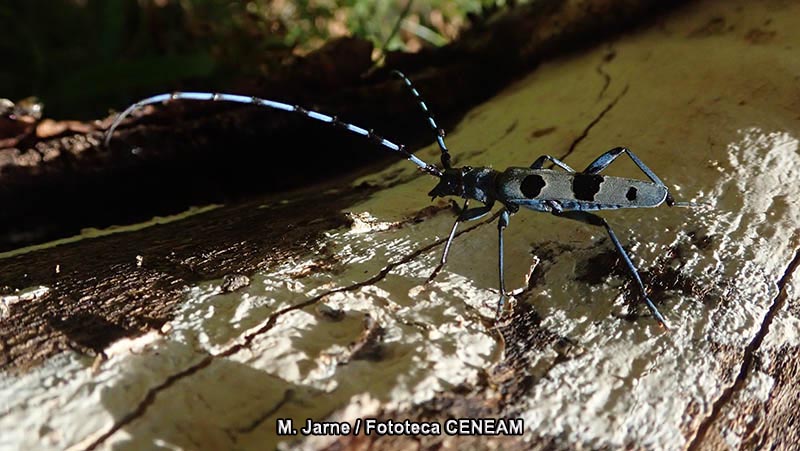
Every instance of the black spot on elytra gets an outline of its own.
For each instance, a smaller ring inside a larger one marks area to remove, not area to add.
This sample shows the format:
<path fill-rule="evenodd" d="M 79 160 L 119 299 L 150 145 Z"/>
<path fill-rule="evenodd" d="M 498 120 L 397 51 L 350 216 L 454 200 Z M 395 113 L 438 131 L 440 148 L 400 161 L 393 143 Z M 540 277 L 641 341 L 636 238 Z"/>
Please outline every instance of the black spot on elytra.
<path fill-rule="evenodd" d="M 637 196 L 637 189 L 634 187 L 630 187 L 626 194 L 626 198 L 630 201 L 632 201 L 636 200 Z"/>
<path fill-rule="evenodd" d="M 524 178 L 521 183 L 520 188 L 521 191 L 526 198 L 534 198 L 538 196 L 546 183 L 542 177 L 534 174 L 535 175 L 530 175 Z"/>
<path fill-rule="evenodd" d="M 594 200 L 595 194 L 599 191 L 601 183 L 604 181 L 604 176 L 593 174 L 576 174 L 573 179 L 572 187 L 575 198 L 579 200 L 590 201 Z"/>

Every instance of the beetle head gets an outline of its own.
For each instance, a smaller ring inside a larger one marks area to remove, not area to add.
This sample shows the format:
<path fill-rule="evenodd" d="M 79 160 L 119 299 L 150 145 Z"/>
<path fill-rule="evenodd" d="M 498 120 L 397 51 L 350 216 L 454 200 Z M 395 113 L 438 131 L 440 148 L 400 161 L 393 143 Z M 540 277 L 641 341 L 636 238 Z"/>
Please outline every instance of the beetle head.
<path fill-rule="evenodd" d="M 464 192 L 464 177 L 472 168 L 468 166 L 461 168 L 454 168 L 446 169 L 443 173 L 438 184 L 429 192 L 429 197 L 430 195 L 433 201 L 436 197 L 455 196 L 463 196 Z"/>

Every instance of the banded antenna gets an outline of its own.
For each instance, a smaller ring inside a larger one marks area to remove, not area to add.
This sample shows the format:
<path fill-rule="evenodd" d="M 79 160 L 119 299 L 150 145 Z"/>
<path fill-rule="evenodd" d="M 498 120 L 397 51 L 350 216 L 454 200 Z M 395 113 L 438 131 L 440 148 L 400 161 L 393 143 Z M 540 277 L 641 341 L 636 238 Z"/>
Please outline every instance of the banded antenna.
<path fill-rule="evenodd" d="M 442 178 L 442 171 L 434 165 L 428 164 L 406 150 L 404 145 L 399 145 L 376 134 L 372 130 L 368 130 L 358 126 L 338 120 L 336 116 L 331 116 L 297 106 L 261 98 L 241 95 L 214 93 L 190 92 L 175 92 L 170 94 L 161 94 L 146 98 L 130 106 L 116 118 L 106 133 L 104 141 L 105 147 L 109 146 L 113 133 L 123 120 L 136 110 L 148 105 L 163 103 L 176 100 L 217 101 L 229 102 L 260 106 L 289 112 L 298 113 L 315 120 L 330 124 L 336 127 L 345 129 L 350 132 L 363 136 L 381 146 L 400 153 L 426 173 Z"/>
<path fill-rule="evenodd" d="M 412 82 L 401 72 L 393 69 L 392 74 L 402 79 L 411 92 L 417 100 L 422 110 L 426 113 L 429 124 L 436 135 L 437 142 L 442 154 L 441 157 L 441 161 L 444 169 L 451 169 L 451 157 L 444 141 L 445 131 L 437 125 L 432 115 L 417 89 L 413 87 Z"/>

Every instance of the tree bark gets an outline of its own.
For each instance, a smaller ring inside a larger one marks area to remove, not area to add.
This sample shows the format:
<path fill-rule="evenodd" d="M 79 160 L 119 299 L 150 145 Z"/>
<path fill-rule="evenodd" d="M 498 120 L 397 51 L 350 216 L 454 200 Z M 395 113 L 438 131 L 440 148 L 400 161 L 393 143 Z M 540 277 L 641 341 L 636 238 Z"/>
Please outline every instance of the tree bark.
<path fill-rule="evenodd" d="M 167 446 L 196 449 L 299 447 L 310 449 L 374 448 L 689 449 L 793 448 L 797 434 L 797 288 L 800 156 L 798 150 L 800 100 L 795 95 L 800 7 L 791 3 L 710 0 L 689 5 L 633 32 L 550 61 L 467 113 L 446 139 L 458 166 L 528 167 L 540 154 L 551 154 L 580 170 L 609 148 L 626 145 L 664 181 L 678 200 L 710 203 L 710 208 L 666 208 L 603 212 L 639 268 L 650 295 L 673 327 L 665 333 L 647 312 L 604 230 L 524 210 L 513 216 L 506 232 L 506 282 L 515 299 L 499 319 L 494 316 L 497 288 L 495 216 L 460 226 L 447 266 L 429 283 L 454 217 L 447 201 L 425 202 L 434 182 L 405 161 L 354 180 L 342 180 L 296 192 L 224 205 L 146 225 L 5 257 L 2 284 L 26 290 L 4 296 L 0 335 L 5 372 L 0 382 L 2 445 L 18 448 L 140 448 Z M 429 421 L 443 426 L 449 418 L 503 418 L 523 419 L 523 436 L 399 435 L 277 436 L 278 418 L 291 419 L 298 430 L 307 419 L 356 423 L 357 419 Z M 622 156 L 606 172 L 612 176 L 645 177 Z M 425 161 L 436 162 L 439 148 L 427 147 L 416 154 Z M 127 132 L 155 125 L 136 122 Z"/>
<path fill-rule="evenodd" d="M 121 127 L 108 150 L 101 145 L 102 136 L 112 117 L 90 123 L 48 122 L 38 125 L 0 118 L 0 143 L 0 205 L 0 251 L 72 235 L 84 228 L 142 221 L 155 215 L 175 214 L 193 205 L 239 199 L 255 193 L 276 192 L 308 186 L 394 156 L 374 148 L 370 143 L 298 116 L 258 108 L 179 101 L 166 108 L 150 108 Z M 300 59 L 269 78 L 240 89 L 238 94 L 261 96 L 337 114 L 340 118 L 375 130 L 413 149 L 432 140 L 422 112 L 404 86 L 387 72 L 399 68 L 410 75 L 446 128 L 453 125 L 466 109 L 486 99 L 548 55 L 595 44 L 599 36 L 613 34 L 636 25 L 654 11 L 681 2 L 648 0 L 547 0 L 504 11 L 479 24 L 457 42 L 443 48 L 412 54 L 390 54 L 386 68 L 363 78 L 370 66 L 371 44 L 354 39 L 335 40 L 308 58 Z"/>

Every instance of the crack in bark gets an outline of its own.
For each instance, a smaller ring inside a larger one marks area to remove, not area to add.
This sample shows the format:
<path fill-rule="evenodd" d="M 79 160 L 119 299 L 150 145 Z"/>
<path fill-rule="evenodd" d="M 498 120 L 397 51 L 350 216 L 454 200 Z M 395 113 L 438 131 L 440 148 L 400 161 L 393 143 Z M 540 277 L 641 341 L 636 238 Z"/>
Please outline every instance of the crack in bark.
<path fill-rule="evenodd" d="M 311 306 L 328 296 L 336 293 L 353 291 L 362 287 L 372 285 L 384 279 L 392 270 L 445 243 L 448 238 L 442 238 L 428 245 L 422 247 L 395 262 L 389 263 L 375 275 L 363 281 L 325 292 L 300 303 L 279 310 L 271 315 L 261 327 L 246 335 L 242 341 L 217 354 L 208 355 L 197 363 L 179 372 L 169 376 L 160 384 L 148 390 L 144 398 L 133 411 L 125 415 L 107 431 L 101 435 L 84 449 L 93 450 L 118 431 L 146 413 L 147 409 L 154 403 L 159 393 L 167 389 L 176 382 L 197 372 L 211 365 L 217 357 L 228 357 L 250 346 L 254 339 L 272 329 L 282 315 Z M 463 235 L 492 222 L 500 215 L 499 211 L 488 219 L 458 232 L 456 236 Z"/>
<path fill-rule="evenodd" d="M 180 372 L 171 375 L 163 382 L 157 386 L 150 389 L 135 410 L 125 415 L 118 421 L 107 431 L 101 435 L 93 442 L 84 449 L 89 450 L 93 450 L 120 429 L 145 413 L 148 407 L 154 402 L 156 397 L 159 392 L 169 387 L 177 381 L 191 375 L 204 368 L 209 366 L 213 361 L 214 355 L 208 355 L 199 362 Z"/>
<path fill-rule="evenodd" d="M 711 411 L 701 423 L 694 437 L 685 449 L 689 451 L 695 451 L 699 450 L 708 431 L 719 416 L 725 404 L 733 398 L 734 394 L 743 388 L 754 362 L 755 354 L 769 331 L 770 326 L 776 315 L 782 308 L 788 296 L 786 286 L 789 280 L 800 265 L 800 249 L 797 249 L 793 258 L 778 283 L 779 291 L 773 302 L 762 321 L 761 326 L 751 342 L 746 346 L 741 366 L 734 383 L 728 386 L 714 403 Z"/>
<path fill-rule="evenodd" d="M 287 403 L 291 400 L 294 395 L 294 390 L 289 389 L 284 392 L 283 398 L 279 401 L 271 408 L 249 424 L 249 425 L 238 429 L 238 433 L 248 433 L 253 431 L 257 427 L 262 424 L 265 420 L 274 414 Z"/>
<path fill-rule="evenodd" d="M 602 98 L 605 93 L 610 85 L 611 80 L 611 76 L 604 70 L 604 66 L 610 62 L 614 59 L 616 55 L 616 51 L 612 48 L 605 54 L 602 61 L 596 68 L 596 72 L 601 75 L 604 79 L 604 84 L 597 98 L 598 102 Z"/>
<path fill-rule="evenodd" d="M 611 79 L 609 74 L 603 70 L 603 63 L 597 66 L 596 70 L 604 79 L 604 84 L 598 96 L 597 100 L 599 101 L 603 96 L 607 90 L 610 84 Z"/>
<path fill-rule="evenodd" d="M 602 119 L 619 101 L 627 92 L 630 85 L 626 85 L 619 95 L 610 102 L 591 122 L 587 125 L 579 136 L 573 140 L 567 152 L 558 158 L 563 161 L 571 154 L 572 154 L 579 144 L 581 142 L 586 138 L 593 127 L 599 123 Z M 554 167 L 551 163 L 550 168 Z"/>
<path fill-rule="evenodd" d="M 392 270 L 445 243 L 447 238 L 443 238 L 417 250 L 397 261 L 388 264 L 375 275 L 366 280 L 325 292 L 300 303 L 282 309 L 274 313 L 256 330 L 246 335 L 242 341 L 217 354 L 207 356 L 197 363 L 181 371 L 170 376 L 160 384 L 150 389 L 136 408 L 118 421 L 107 431 L 85 449 L 90 450 L 94 449 L 122 428 L 144 415 L 149 407 L 154 403 L 158 394 L 167 389 L 176 382 L 197 372 L 211 365 L 217 357 L 228 357 L 250 346 L 255 338 L 267 332 L 273 328 L 281 316 L 296 310 L 300 310 L 315 304 L 324 298 L 336 293 L 353 291 L 362 287 L 372 285 L 384 279 Z M 575 150 L 579 143 L 585 139 L 593 127 L 599 123 L 602 119 L 619 101 L 628 91 L 630 85 L 626 85 L 624 89 L 590 122 L 582 132 L 572 143 L 567 153 L 559 158 L 563 160 Z M 500 214 L 496 213 L 488 219 L 456 233 L 457 237 L 494 221 Z"/>
<path fill-rule="evenodd" d="M 491 149 L 506 138 L 517 128 L 519 120 L 515 119 L 504 131 L 503 133 L 488 145 L 487 144 L 486 149 Z"/>

